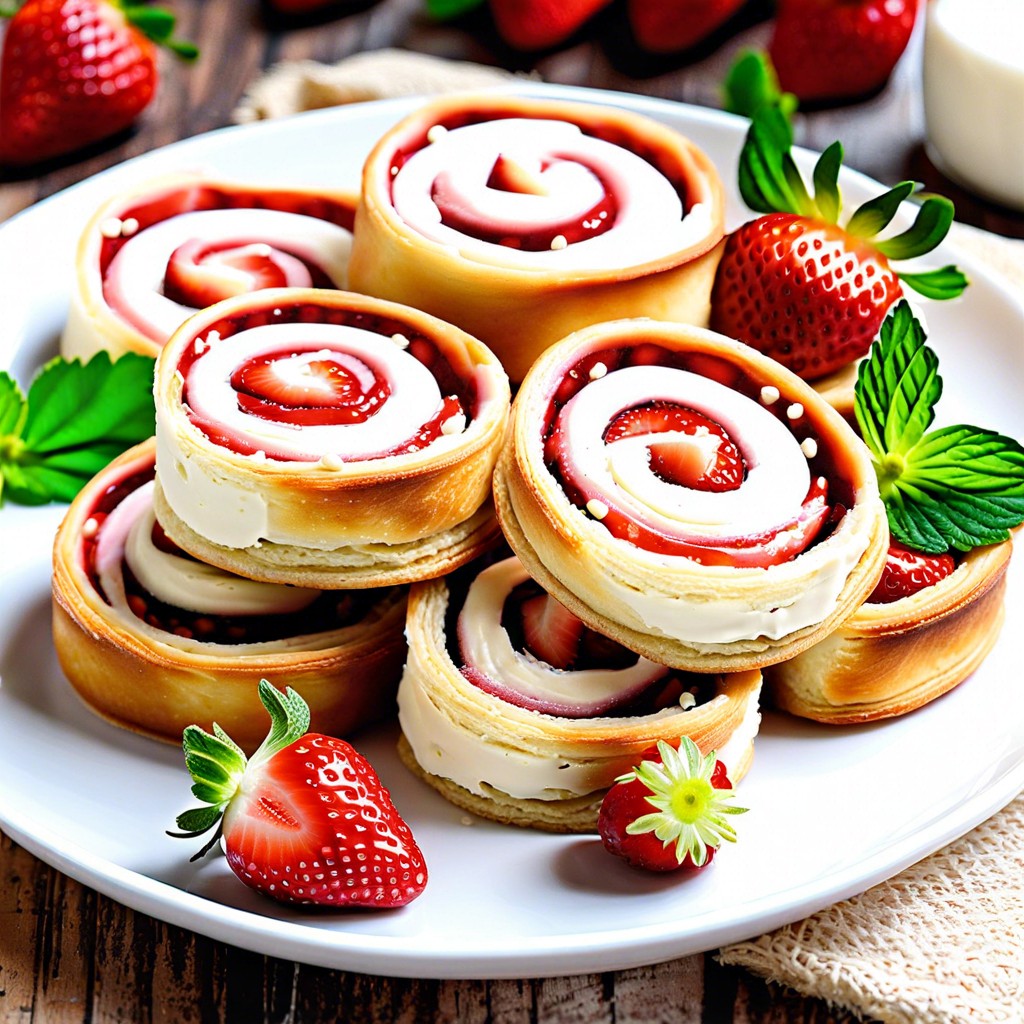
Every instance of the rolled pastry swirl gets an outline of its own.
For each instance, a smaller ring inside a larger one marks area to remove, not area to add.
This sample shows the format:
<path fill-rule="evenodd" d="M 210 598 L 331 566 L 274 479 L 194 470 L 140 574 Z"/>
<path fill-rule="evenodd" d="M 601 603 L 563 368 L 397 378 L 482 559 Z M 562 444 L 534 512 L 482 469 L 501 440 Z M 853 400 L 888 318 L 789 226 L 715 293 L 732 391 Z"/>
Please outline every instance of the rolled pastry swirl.
<path fill-rule="evenodd" d="M 102 348 L 117 356 L 129 350 L 154 357 L 176 328 L 195 311 L 228 297 L 270 287 L 345 288 L 356 197 L 347 193 L 271 188 L 195 177 L 177 176 L 148 184 L 128 194 L 120 194 L 98 208 L 82 233 L 76 257 L 76 279 L 60 352 L 67 358 L 89 358 Z"/>
<path fill-rule="evenodd" d="M 728 339 L 696 328 L 633 319 L 584 329 L 547 352 L 529 374 L 515 401 L 511 438 L 495 473 L 495 504 L 507 538 L 532 575 L 585 622 L 657 662 L 702 672 L 759 667 L 785 659 L 830 632 L 870 593 L 882 570 L 888 535 L 874 472 L 865 449 L 845 422 L 811 388 L 775 363 Z"/>
<path fill-rule="evenodd" d="M 54 640 L 63 671 L 83 700 L 99 714 L 118 725 L 172 742 L 180 742 L 183 728 L 196 722 L 209 729 L 215 720 L 242 745 L 252 751 L 266 734 L 266 716 L 256 692 L 259 678 L 297 689 L 310 705 L 314 729 L 340 736 L 389 713 L 405 654 L 403 588 L 353 591 L 308 590 L 242 579 L 186 556 L 162 534 L 152 515 L 155 445 L 152 439 L 126 452 L 95 477 L 74 500 L 55 539 L 53 584 Z"/>
<path fill-rule="evenodd" d="M 707 324 L 710 290 L 724 229 L 723 192 L 716 170 L 703 152 L 675 131 L 642 116 L 608 107 L 501 96 L 463 96 L 438 100 L 407 118 L 381 138 L 365 165 L 350 272 L 352 288 L 425 309 L 477 335 L 495 351 L 513 380 L 521 380 L 536 357 L 552 343 L 578 327 L 630 314 Z"/>
<path fill-rule="evenodd" d="M 747 772 L 759 723 L 760 672 L 700 676 L 655 665 L 590 632 L 565 609 L 543 610 L 543 602 L 556 603 L 531 581 L 516 559 L 506 559 L 474 575 L 471 566 L 447 579 L 412 586 L 406 630 L 411 650 L 399 689 L 399 719 L 404 733 L 399 750 L 405 763 L 450 801 L 470 811 L 503 822 L 553 831 L 594 831 L 603 792 L 660 739 L 677 743 L 682 735 L 690 736 L 704 751 L 716 750 L 736 781 Z M 546 638 L 557 634 L 567 618 L 576 624 L 577 650 L 570 667 L 553 667 L 530 647 L 529 622 L 544 623 Z"/>
<path fill-rule="evenodd" d="M 217 304 L 184 324 L 160 355 L 156 372 L 157 517 L 173 541 L 201 559 L 251 578 L 322 588 L 377 586 L 431 577 L 450 570 L 490 544 L 497 531 L 488 503 L 491 473 L 508 415 L 509 383 L 496 359 L 482 344 L 457 329 L 416 310 L 344 292 L 272 288 Z"/>
<path fill-rule="evenodd" d="M 1012 540 L 968 552 L 951 575 L 910 596 L 888 603 L 865 602 L 833 633 L 795 657 L 765 670 L 766 689 L 775 705 L 792 714 L 830 724 L 852 724 L 902 715 L 923 706 L 963 682 L 984 661 L 998 638 L 1005 617 L 1004 604 L 1006 573 L 1012 552 Z"/>

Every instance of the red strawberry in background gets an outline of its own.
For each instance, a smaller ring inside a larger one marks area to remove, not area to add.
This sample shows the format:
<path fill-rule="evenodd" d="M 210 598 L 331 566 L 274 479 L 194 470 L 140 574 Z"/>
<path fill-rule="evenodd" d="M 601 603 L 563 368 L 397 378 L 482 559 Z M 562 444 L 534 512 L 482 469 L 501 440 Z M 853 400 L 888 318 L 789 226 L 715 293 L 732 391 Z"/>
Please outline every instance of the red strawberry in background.
<path fill-rule="evenodd" d="M 955 213 L 951 201 L 931 195 L 920 206 L 913 224 L 900 234 L 878 239 L 917 187 L 909 180 L 862 204 L 841 227 L 838 223 L 842 205 L 838 181 L 843 147 L 837 141 L 822 154 L 813 171 L 813 196 L 804 183 L 791 153 L 792 127 L 778 105 L 764 104 L 756 110 L 740 157 L 739 189 L 748 207 L 765 215 L 742 226 L 728 237 L 712 292 L 711 328 L 763 351 L 808 381 L 834 372 L 866 354 L 888 312 L 907 286 L 932 299 L 949 299 L 961 294 L 968 281 L 954 265 L 921 273 L 897 272 L 888 262 L 913 259 L 933 250 L 947 234 Z"/>
<path fill-rule="evenodd" d="M 681 869 L 693 871 L 706 867 L 723 841 L 736 841 L 735 831 L 726 819 L 728 815 L 744 813 L 746 809 L 728 803 L 736 796 L 724 764 L 711 753 L 704 755 L 690 738 L 682 737 L 678 749 L 660 741 L 635 770 L 621 777 L 605 796 L 599 815 L 598 830 L 603 844 L 608 851 L 623 858 L 633 867 L 662 872 Z"/>
<path fill-rule="evenodd" d="M 746 4 L 748 0 L 629 0 L 627 10 L 628 17 L 636 42 L 644 49 L 654 53 L 670 53 L 687 49 L 698 44 L 726 22 Z"/>
<path fill-rule="evenodd" d="M 174 16 L 158 9 L 103 0 L 25 0 L 7 25 L 0 65 L 0 165 L 26 165 L 66 154 L 125 130 L 151 101 L 158 84 L 155 41 L 164 44 L 185 58 L 195 57 L 195 47 L 172 39 Z"/>
<path fill-rule="evenodd" d="M 546 49 L 563 42 L 600 10 L 609 4 L 611 0 L 490 0 L 491 13 L 499 33 L 508 44 L 519 50 L 537 50 Z"/>
<path fill-rule="evenodd" d="M 819 101 L 855 98 L 875 91 L 884 85 L 909 42 L 917 12 L 917 0 L 777 0 L 774 32 L 768 48 L 783 88 L 793 93 L 802 101 Z"/>
<path fill-rule="evenodd" d="M 310 711 L 301 697 L 290 688 L 283 694 L 262 679 L 258 694 L 272 719 L 268 738 L 249 760 L 216 724 L 212 735 L 193 725 L 185 730 L 183 745 L 195 796 L 207 804 L 178 815 L 175 837 L 193 838 L 216 826 L 214 836 L 192 860 L 202 857 L 221 839 L 230 868 L 245 884 L 281 902 L 335 907 L 395 908 L 416 899 L 427 883 L 427 870 L 420 849 L 370 764 L 345 741 L 307 731 Z"/>

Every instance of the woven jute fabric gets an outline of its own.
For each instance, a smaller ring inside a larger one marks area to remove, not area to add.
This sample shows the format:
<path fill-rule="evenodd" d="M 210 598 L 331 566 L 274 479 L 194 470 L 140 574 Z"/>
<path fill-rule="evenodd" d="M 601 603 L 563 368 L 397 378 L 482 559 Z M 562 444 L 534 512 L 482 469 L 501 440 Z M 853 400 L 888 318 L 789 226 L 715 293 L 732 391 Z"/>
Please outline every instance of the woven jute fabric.
<path fill-rule="evenodd" d="M 829 907 L 803 921 L 719 951 L 719 958 L 868 1018 L 896 1024 L 1024 1023 L 1024 794 L 995 816 L 946 848 L 858 896 Z M 495 69 L 392 50 L 357 55 L 332 66 L 305 61 L 279 65 L 254 84 L 235 115 L 238 122 L 277 117 L 309 109 L 379 98 L 478 88 L 507 83 L 511 75 Z M 956 223 L 949 240 L 1024 295 L 1024 242 L 1011 241 Z"/>
<path fill-rule="evenodd" d="M 384 49 L 356 54 L 331 65 L 310 60 L 282 62 L 265 73 L 250 86 L 233 115 L 237 124 L 273 118 L 309 110 L 364 101 L 456 91 L 474 91 L 505 84 L 523 77 L 501 69 L 469 62 L 458 62 L 398 49 Z"/>

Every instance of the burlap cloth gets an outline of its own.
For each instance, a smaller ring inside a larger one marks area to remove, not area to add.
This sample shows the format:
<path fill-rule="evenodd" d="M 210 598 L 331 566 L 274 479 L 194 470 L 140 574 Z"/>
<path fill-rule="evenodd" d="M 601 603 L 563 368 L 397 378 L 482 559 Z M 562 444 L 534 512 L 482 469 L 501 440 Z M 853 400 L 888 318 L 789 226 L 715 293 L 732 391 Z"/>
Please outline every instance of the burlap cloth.
<path fill-rule="evenodd" d="M 861 895 L 833 905 L 803 921 L 719 951 L 718 958 L 868 1018 L 901 1024 L 938 1024 L 1024 1022 L 1024 795 L 1018 796 L 1008 807 L 956 842 Z M 478 88 L 507 83 L 512 76 L 505 71 L 393 50 L 358 55 L 331 66 L 304 61 L 278 65 L 252 86 L 234 116 L 240 123 L 344 103 L 398 96 Z M 1024 297 L 1024 244 L 955 223 L 950 240 L 1003 277 Z"/>

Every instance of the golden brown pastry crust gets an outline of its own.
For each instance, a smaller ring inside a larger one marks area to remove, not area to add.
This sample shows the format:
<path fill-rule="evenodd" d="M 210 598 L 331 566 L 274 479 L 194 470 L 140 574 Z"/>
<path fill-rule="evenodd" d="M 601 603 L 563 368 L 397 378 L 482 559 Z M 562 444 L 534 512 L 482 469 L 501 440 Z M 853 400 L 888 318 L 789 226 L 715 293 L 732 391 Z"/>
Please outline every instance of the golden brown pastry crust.
<path fill-rule="evenodd" d="M 194 209 L 219 208 L 224 204 L 291 210 L 297 208 L 351 231 L 358 197 L 352 192 L 272 187 L 176 173 L 118 193 L 100 206 L 87 223 L 79 239 L 76 254 L 74 280 L 68 318 L 61 340 L 61 354 L 66 358 L 87 360 L 98 351 L 107 350 L 114 359 L 129 351 L 155 358 L 162 347 L 112 310 L 104 297 L 101 253 L 105 240 L 106 226 L 127 219 L 138 207 L 151 204 L 161 211 L 157 219 Z"/>
<path fill-rule="evenodd" d="M 541 351 L 576 329 L 605 320 L 642 315 L 705 326 L 709 320 L 711 288 L 724 243 L 724 192 L 716 169 L 704 152 L 672 129 L 634 113 L 610 107 L 503 96 L 470 95 L 443 98 L 413 113 L 381 138 L 365 163 L 350 269 L 351 287 L 432 312 L 481 338 L 496 352 L 513 381 L 520 381 Z M 658 164 L 678 176 L 687 194 L 687 209 L 698 201 L 706 206 L 711 218 L 707 231 L 689 247 L 665 257 L 609 270 L 538 271 L 491 265 L 465 258 L 410 228 L 396 213 L 390 199 L 390 166 L 395 152 L 420 140 L 433 125 L 456 122 L 467 111 L 483 111 L 491 115 L 558 119 L 581 125 L 587 133 L 625 140 L 639 151 L 658 155 Z"/>
<path fill-rule="evenodd" d="M 492 353 L 481 343 L 460 330 L 419 311 L 353 293 L 275 288 L 219 303 L 191 318 L 165 347 L 157 363 L 156 380 L 158 486 L 155 505 L 162 526 L 179 546 L 201 559 L 238 574 L 260 580 L 326 588 L 383 586 L 442 575 L 491 546 L 497 531 L 489 510 L 491 472 L 508 423 L 509 381 Z M 213 443 L 191 423 L 181 401 L 183 382 L 177 364 L 190 347 L 236 317 L 271 311 L 309 308 L 340 310 L 401 325 L 408 336 L 421 335 L 430 340 L 475 397 L 476 408 L 457 446 L 440 453 L 432 446 L 409 454 L 333 464 L 256 458 Z M 224 536 L 210 536 L 210 528 L 195 515 L 222 502 L 239 509 L 239 519 L 221 524 Z M 236 542 L 236 528 L 254 536 Z M 252 513 L 254 525 L 243 525 L 242 516 Z"/>
<path fill-rule="evenodd" d="M 448 652 L 444 627 L 450 593 L 446 580 L 415 584 L 410 590 L 407 626 L 409 654 L 399 691 L 399 718 L 405 734 L 400 753 L 410 768 L 451 802 L 478 815 L 507 823 L 559 832 L 594 831 L 603 794 L 619 775 L 636 766 L 642 754 L 661 740 L 676 742 L 686 734 L 704 751 L 720 750 L 756 709 L 762 676 L 756 669 L 716 678 L 717 693 L 709 702 L 689 710 L 635 717 L 561 718 L 520 708 L 484 691 L 467 680 Z M 545 796 L 513 796 L 484 780 L 478 793 L 431 771 L 433 748 L 414 754 L 410 741 L 442 748 L 450 742 L 443 732 L 450 730 L 452 748 L 447 753 L 459 757 L 454 745 L 470 752 L 486 748 L 514 766 L 498 769 L 515 773 L 517 760 L 558 774 L 564 769 L 573 774 L 583 793 L 544 787 Z M 739 781 L 751 765 L 752 739 L 734 764 L 727 763 L 731 780 Z M 441 728 L 411 728 L 420 701 L 426 701 Z"/>
<path fill-rule="evenodd" d="M 1005 574 L 1012 552 L 1011 541 L 971 551 L 952 575 L 914 595 L 888 604 L 864 604 L 829 637 L 790 660 L 765 671 L 766 691 L 776 706 L 793 714 L 829 724 L 854 724 L 905 714 L 929 702 L 963 682 L 982 663 L 997 639 L 1004 619 Z"/>
<path fill-rule="evenodd" d="M 510 433 L 511 442 L 502 453 L 494 477 L 495 507 L 506 538 L 534 579 L 587 624 L 656 662 L 694 671 L 733 671 L 764 666 L 788 659 L 829 634 L 860 605 L 880 577 L 888 545 L 888 530 L 876 480 L 866 449 L 842 418 L 808 385 L 771 360 L 721 335 L 691 327 L 628 319 L 581 330 L 542 355 L 517 394 Z M 800 404 L 816 435 L 819 448 L 828 453 L 856 496 L 840 525 L 824 544 L 842 544 L 856 528 L 866 539 L 866 547 L 848 575 L 834 604 L 815 622 L 775 639 L 764 636 L 725 643 L 704 643 L 645 628 L 630 596 L 653 591 L 669 600 L 692 595 L 694 606 L 709 607 L 726 597 L 778 607 L 799 599 L 810 583 L 797 572 L 741 569 L 705 574 L 702 567 L 685 558 L 661 559 L 615 537 L 572 503 L 546 466 L 540 427 L 546 420 L 552 381 L 585 353 L 633 343 L 640 338 L 674 350 L 714 354 L 747 369 L 760 383 L 777 387 L 784 402 Z"/>
<path fill-rule="evenodd" d="M 153 465 L 152 440 L 128 451 L 88 483 L 72 503 L 56 536 L 53 555 L 53 638 L 62 670 L 80 697 L 91 709 L 114 724 L 164 741 L 179 743 L 185 726 L 196 723 L 209 730 L 215 720 L 245 749 L 252 752 L 267 733 L 266 713 L 257 696 L 257 682 L 264 677 L 280 689 L 292 685 L 310 705 L 313 730 L 341 736 L 390 714 L 406 650 L 404 638 L 404 595 L 399 589 L 385 596 L 365 620 L 332 633 L 310 636 L 317 650 L 268 650 L 266 643 L 253 655 L 240 646 L 196 645 L 185 647 L 161 641 L 106 603 L 85 572 L 82 551 L 84 526 L 109 484 Z"/>

